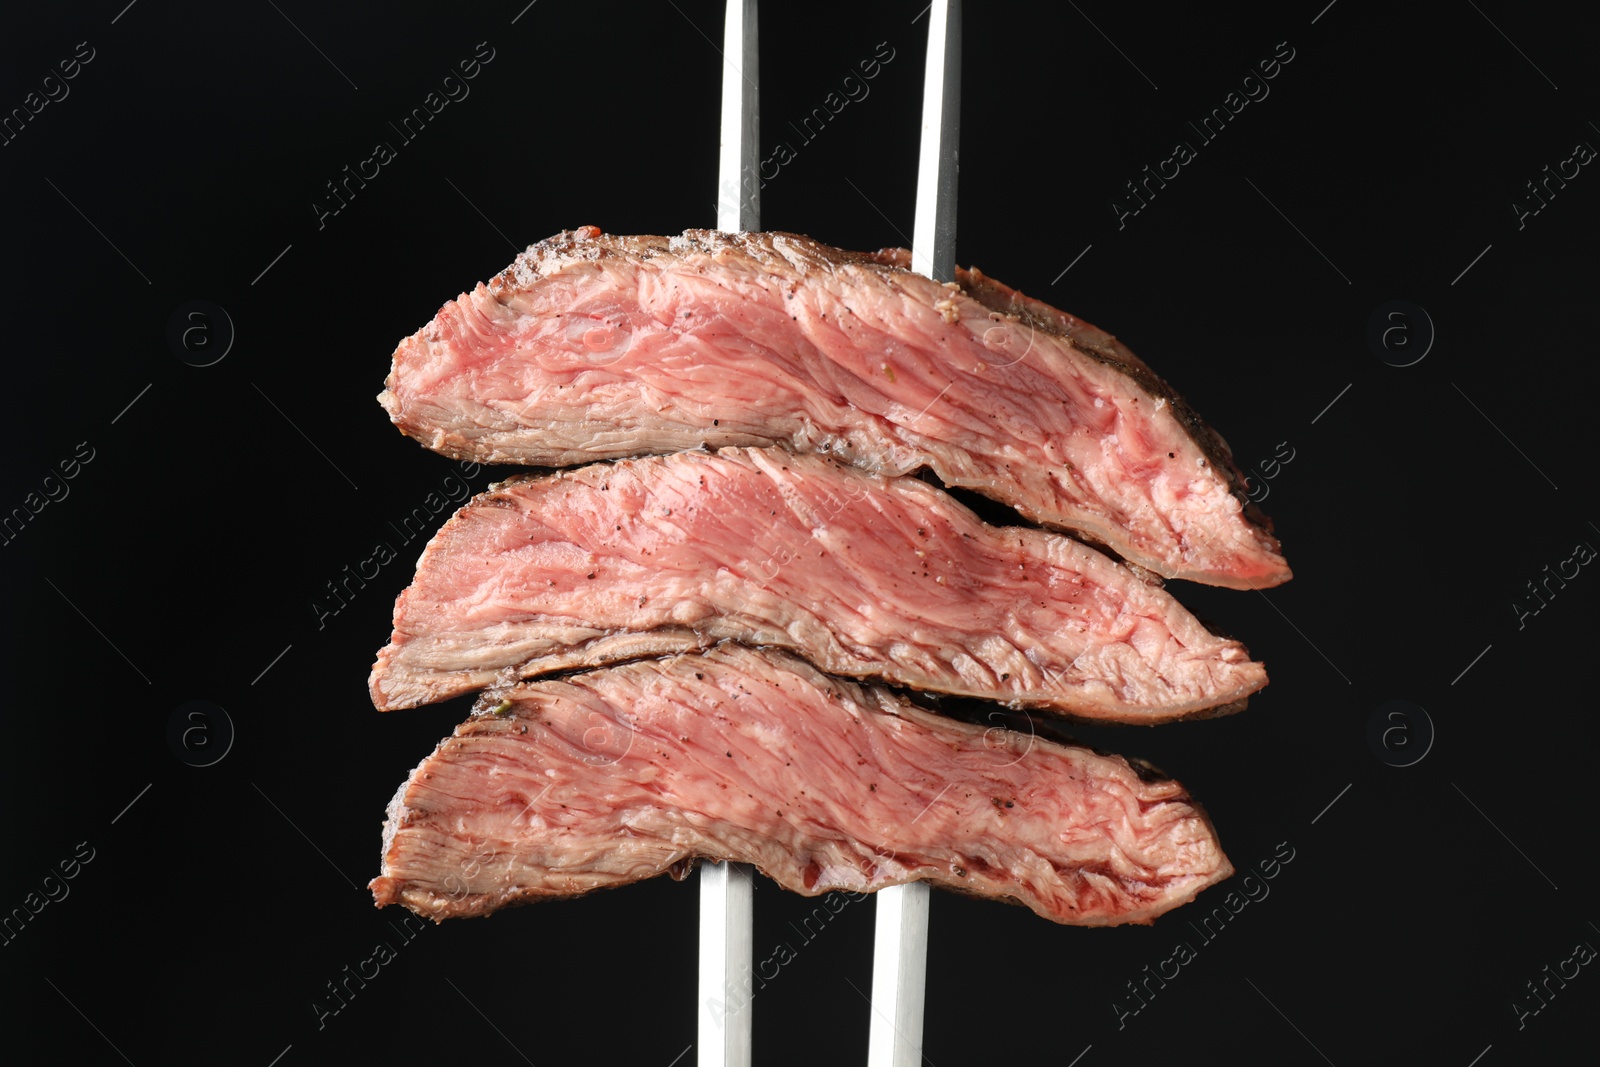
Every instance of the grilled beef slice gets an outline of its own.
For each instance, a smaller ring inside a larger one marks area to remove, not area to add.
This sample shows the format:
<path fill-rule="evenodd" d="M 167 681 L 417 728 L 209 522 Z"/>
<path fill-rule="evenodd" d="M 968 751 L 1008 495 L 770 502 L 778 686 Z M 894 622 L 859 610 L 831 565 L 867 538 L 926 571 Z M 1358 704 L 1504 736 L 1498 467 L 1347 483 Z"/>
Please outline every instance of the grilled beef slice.
<path fill-rule="evenodd" d="M 1262 588 L 1286 581 L 1291 574 L 1263 517 L 1246 499 L 1244 484 L 1225 443 L 1144 363 L 1107 333 L 968 269 L 949 287 L 907 270 L 907 252 L 850 253 L 793 234 L 689 231 L 678 237 L 612 237 L 588 226 L 533 245 L 497 278 L 445 305 L 432 322 L 399 344 L 381 402 L 400 430 L 454 458 L 558 467 L 707 446 L 769 446 L 830 454 L 873 472 L 901 474 L 929 468 L 948 486 L 970 489 L 1012 506 L 1030 521 L 1083 534 L 1157 574 L 1236 588 Z"/>
<path fill-rule="evenodd" d="M 484 694 L 475 713 L 414 770 L 388 808 L 380 876 L 370 883 L 379 906 L 398 902 L 431 919 L 484 915 L 509 904 L 571 896 L 673 872 L 681 877 L 696 857 L 752 863 L 784 888 L 809 896 L 832 890 L 871 891 L 914 880 L 1022 904 L 1055 922 L 1084 925 L 1146 923 L 1232 873 L 1209 821 L 1176 781 L 1146 781 L 1123 760 L 1013 732 L 943 720 L 884 690 L 831 679 L 791 656 L 726 645 L 708 652 L 640 662 Z"/>
<path fill-rule="evenodd" d="M 595 465 L 554 475 L 514 478 L 469 501 L 428 544 L 412 584 L 397 600 L 391 643 L 380 652 L 369 683 L 374 704 L 384 710 L 435 702 L 493 684 L 635 658 L 703 649 L 723 640 L 787 648 L 833 674 L 1050 709 L 1084 719 L 1140 723 L 1237 710 L 1268 678 L 1241 644 L 1212 634 L 1171 596 L 1100 553 L 1066 537 L 1036 529 L 989 527 L 948 494 L 917 479 L 876 476 L 821 456 L 727 448 Z"/>

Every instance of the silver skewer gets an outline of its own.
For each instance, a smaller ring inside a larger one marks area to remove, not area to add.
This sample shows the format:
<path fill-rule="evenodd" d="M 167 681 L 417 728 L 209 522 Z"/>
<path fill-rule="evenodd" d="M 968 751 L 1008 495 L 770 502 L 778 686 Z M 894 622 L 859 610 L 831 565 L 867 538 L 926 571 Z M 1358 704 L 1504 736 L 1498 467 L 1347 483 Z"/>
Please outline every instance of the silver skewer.
<path fill-rule="evenodd" d="M 937 281 L 954 281 L 960 94 L 961 0 L 937 0 L 932 4 L 926 67 L 912 255 L 913 268 Z M 929 889 L 925 882 L 914 882 L 880 891 L 877 895 L 868 1067 L 917 1067 L 921 1062 L 929 921 Z"/>
<path fill-rule="evenodd" d="M 700 928 L 697 1027 L 698 1067 L 751 1067 L 752 1006 L 749 979 L 752 963 L 753 903 L 753 870 L 746 864 L 707 862 L 700 867 Z M 755 178 L 759 157 L 757 0 L 728 0 L 725 21 L 717 218 L 717 229 L 729 232 L 759 231 L 759 186 Z"/>

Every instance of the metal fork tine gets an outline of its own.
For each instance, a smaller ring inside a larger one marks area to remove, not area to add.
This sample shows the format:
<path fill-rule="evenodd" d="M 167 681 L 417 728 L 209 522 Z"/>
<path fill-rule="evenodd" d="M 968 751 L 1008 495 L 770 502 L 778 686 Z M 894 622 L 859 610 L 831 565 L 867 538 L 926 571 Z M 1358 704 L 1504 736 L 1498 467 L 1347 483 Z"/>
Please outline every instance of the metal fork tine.
<path fill-rule="evenodd" d="M 913 268 L 939 281 L 954 281 L 960 92 L 961 0 L 935 0 L 931 8 L 912 255 Z M 929 888 L 924 882 L 914 882 L 880 891 L 877 895 L 868 1067 L 914 1067 L 921 1063 L 929 917 Z"/>
<path fill-rule="evenodd" d="M 746 864 L 708 862 L 701 865 L 697 1037 L 699 1067 L 751 1067 L 752 1004 L 739 982 L 751 972 L 753 931 L 753 870 Z M 728 0 L 725 23 L 717 218 L 717 229 L 730 232 L 759 231 L 759 185 L 754 179 L 759 158 L 757 0 Z"/>
<path fill-rule="evenodd" d="M 747 864 L 708 861 L 700 867 L 700 949 L 697 1025 L 698 1064 L 702 1067 L 750 1067 L 752 1010 L 749 994 L 737 980 L 750 972 L 752 956 L 753 872 Z"/>
<path fill-rule="evenodd" d="M 758 29 L 756 0 L 728 0 L 725 24 L 717 228 L 729 232 L 757 231 L 760 227 L 759 183 L 755 180 L 759 159 Z"/>
<path fill-rule="evenodd" d="M 940 282 L 954 281 L 960 102 L 961 38 L 961 0 L 938 0 L 932 5 L 924 93 L 912 254 L 913 268 Z"/>

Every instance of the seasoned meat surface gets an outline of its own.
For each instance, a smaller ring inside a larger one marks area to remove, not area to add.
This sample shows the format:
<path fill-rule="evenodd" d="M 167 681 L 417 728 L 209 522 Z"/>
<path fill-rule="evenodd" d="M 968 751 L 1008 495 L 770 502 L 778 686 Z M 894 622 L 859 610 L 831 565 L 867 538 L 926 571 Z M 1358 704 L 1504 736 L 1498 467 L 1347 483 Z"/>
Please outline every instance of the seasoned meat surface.
<path fill-rule="evenodd" d="M 728 448 L 595 465 L 551 476 L 514 478 L 469 501 L 429 543 L 412 584 L 397 601 L 391 642 L 380 652 L 369 683 L 375 706 L 385 710 L 434 702 L 500 682 L 707 647 L 723 640 L 787 648 L 833 674 L 1053 710 L 1078 718 L 1143 724 L 1235 710 L 1268 679 L 1241 644 L 1211 633 L 1171 596 L 1100 553 L 1065 536 L 1033 529 L 990 527 L 946 493 L 919 480 L 870 474 L 825 457 L 772 450 Z"/>
<path fill-rule="evenodd" d="M 1007 504 L 1033 522 L 1078 532 L 1157 574 L 1236 588 L 1262 588 L 1286 581 L 1291 573 L 1265 521 L 1247 499 L 1226 445 L 1164 381 L 1113 336 L 969 269 L 947 287 L 910 271 L 905 250 L 851 253 L 794 234 L 688 231 L 677 237 L 615 237 L 588 226 L 533 245 L 502 274 L 445 305 L 432 322 L 399 344 L 381 401 L 398 428 L 435 450 L 460 458 L 556 467 L 708 446 L 769 446 L 832 455 L 869 471 L 894 475 L 930 469 L 948 486 L 967 488 Z"/>
<path fill-rule="evenodd" d="M 1022 904 L 1055 922 L 1085 925 L 1145 923 L 1233 873 L 1207 818 L 1174 780 L 1146 780 L 1121 759 L 999 728 L 989 730 L 935 716 L 884 690 L 831 679 L 791 656 L 727 645 L 708 652 L 640 662 L 487 693 L 472 716 L 413 772 L 388 808 L 380 875 L 370 883 L 379 906 L 398 902 L 433 919 L 487 914 L 505 905 L 580 894 L 686 869 L 696 857 L 752 863 L 784 888 L 809 896 L 832 890 L 871 891 L 914 880 Z"/>

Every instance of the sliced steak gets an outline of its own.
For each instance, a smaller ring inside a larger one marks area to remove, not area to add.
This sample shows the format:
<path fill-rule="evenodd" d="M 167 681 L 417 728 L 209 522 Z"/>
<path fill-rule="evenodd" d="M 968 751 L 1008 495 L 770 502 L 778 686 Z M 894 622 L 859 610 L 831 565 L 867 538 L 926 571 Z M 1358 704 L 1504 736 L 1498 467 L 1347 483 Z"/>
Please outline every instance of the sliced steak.
<path fill-rule="evenodd" d="M 1032 522 L 1078 531 L 1155 573 L 1236 588 L 1265 588 L 1287 580 L 1291 573 L 1222 442 L 1163 380 L 1109 334 L 970 270 L 948 288 L 908 270 L 905 250 L 853 254 L 793 234 L 689 231 L 678 237 L 615 237 L 588 226 L 533 245 L 496 279 L 445 305 L 433 322 L 400 343 L 380 402 L 403 432 L 456 458 L 550 466 L 723 445 L 779 445 L 796 452 L 827 452 L 871 471 L 898 474 L 929 468 L 949 486 L 968 488 L 1013 506 Z"/>
<path fill-rule="evenodd" d="M 790 649 L 835 674 L 1061 711 L 1081 718 L 1143 723 L 1238 709 L 1268 678 L 1240 643 L 1212 634 L 1171 596 L 1096 551 L 1064 536 L 1031 529 L 989 527 L 946 493 L 917 479 L 872 475 L 821 456 L 730 448 L 599 464 L 556 475 L 514 478 L 469 501 L 429 543 L 412 584 L 397 600 L 391 643 L 380 652 L 369 683 L 374 704 L 384 710 L 433 702 L 502 682 L 640 657 L 703 649 L 725 639 Z"/>
<path fill-rule="evenodd" d="M 695 857 L 751 863 L 788 890 L 811 896 L 832 890 L 871 891 L 916 879 L 990 898 L 1013 900 L 1056 922 L 1085 925 L 1147 922 L 1232 873 L 1208 819 L 1174 780 L 1146 781 L 1123 760 L 1017 733 L 943 720 L 883 690 L 832 680 L 792 657 L 729 645 L 710 652 L 642 662 L 486 694 L 472 717 L 413 771 L 388 808 L 380 876 L 370 883 L 379 906 L 398 902 L 433 920 L 487 914 L 505 905 L 579 894 L 674 872 L 681 877 Z"/>

